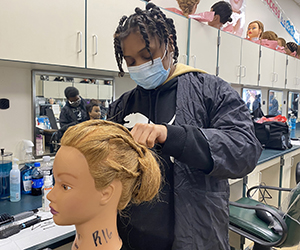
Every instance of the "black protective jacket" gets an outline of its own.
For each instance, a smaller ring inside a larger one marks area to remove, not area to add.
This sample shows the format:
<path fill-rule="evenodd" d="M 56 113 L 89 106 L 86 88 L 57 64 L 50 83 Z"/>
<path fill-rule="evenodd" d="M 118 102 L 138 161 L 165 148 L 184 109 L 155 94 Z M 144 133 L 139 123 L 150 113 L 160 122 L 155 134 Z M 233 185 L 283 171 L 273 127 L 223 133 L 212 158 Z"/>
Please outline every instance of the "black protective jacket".
<path fill-rule="evenodd" d="M 226 82 L 215 76 L 202 73 L 198 70 L 178 63 L 175 73 L 168 81 L 177 77 L 177 86 L 175 120 L 172 124 L 165 124 L 168 129 L 167 139 L 160 149 L 162 153 L 175 159 L 172 167 L 174 178 L 174 208 L 175 216 L 173 250 L 229 250 L 228 233 L 229 212 L 228 208 L 229 192 L 228 178 L 241 178 L 247 175 L 254 169 L 262 151 L 261 146 L 254 133 L 253 123 L 246 105 L 237 92 Z M 125 124 L 126 106 L 130 104 L 140 87 L 124 94 L 110 106 L 108 117 L 111 120 L 121 124 Z M 158 113 L 160 107 L 152 106 Z M 203 152 L 207 152 L 207 157 L 203 158 Z M 143 102 L 135 104 L 142 106 Z"/>

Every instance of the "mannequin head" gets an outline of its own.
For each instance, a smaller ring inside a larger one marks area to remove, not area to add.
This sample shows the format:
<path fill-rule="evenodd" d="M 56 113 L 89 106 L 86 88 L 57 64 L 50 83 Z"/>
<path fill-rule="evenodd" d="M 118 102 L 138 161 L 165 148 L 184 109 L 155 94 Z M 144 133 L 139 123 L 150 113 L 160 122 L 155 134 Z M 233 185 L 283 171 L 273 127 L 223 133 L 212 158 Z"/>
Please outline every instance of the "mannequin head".
<path fill-rule="evenodd" d="M 86 109 L 90 120 L 96 119 L 100 119 L 101 115 L 101 112 L 99 104 L 97 100 L 94 100 L 92 99 L 89 104 L 86 105 Z"/>
<path fill-rule="evenodd" d="M 160 188 L 161 176 L 159 165 L 150 150 L 136 143 L 130 133 L 125 127 L 111 122 L 100 120 L 90 120 L 71 127 L 65 132 L 61 140 L 61 147 L 57 153 L 54 161 L 53 170 L 55 181 L 55 186 L 47 197 L 51 201 L 50 206 L 54 221 L 59 225 L 76 225 L 77 236 L 73 244 L 81 245 L 82 249 L 92 249 L 98 245 L 90 236 L 103 229 L 107 229 L 113 236 L 110 240 L 114 247 L 105 249 L 117 249 L 121 243 L 118 236 L 116 223 L 117 213 L 124 209 L 130 202 L 138 204 L 142 202 L 152 200 L 157 194 Z"/>
<path fill-rule="evenodd" d="M 275 41 L 279 40 L 278 39 L 278 37 L 276 33 L 272 31 L 266 31 L 262 33 L 261 38 L 261 39 L 265 39 Z"/>
<path fill-rule="evenodd" d="M 298 45 L 296 43 L 292 42 L 287 42 L 285 48 L 286 54 L 291 55 L 295 55 L 297 53 Z"/>
<path fill-rule="evenodd" d="M 232 14 L 232 9 L 230 4 L 224 1 L 220 1 L 216 3 L 211 7 L 211 11 L 213 11 L 215 12 L 214 19 L 210 22 L 208 22 L 208 25 L 219 29 L 227 22 L 231 22 L 232 20 L 231 16 Z"/>
<path fill-rule="evenodd" d="M 264 31 L 264 27 L 263 23 L 257 20 L 249 23 L 247 33 L 247 38 L 249 38 L 251 40 L 260 39 L 262 34 Z"/>
<path fill-rule="evenodd" d="M 277 41 L 278 41 L 278 45 L 281 47 L 285 47 L 286 45 L 286 40 L 283 38 L 279 37 Z"/>
<path fill-rule="evenodd" d="M 193 14 L 196 12 L 197 6 L 199 4 L 200 0 L 177 0 L 179 6 L 182 11 L 184 16 L 188 17 L 188 15 Z"/>

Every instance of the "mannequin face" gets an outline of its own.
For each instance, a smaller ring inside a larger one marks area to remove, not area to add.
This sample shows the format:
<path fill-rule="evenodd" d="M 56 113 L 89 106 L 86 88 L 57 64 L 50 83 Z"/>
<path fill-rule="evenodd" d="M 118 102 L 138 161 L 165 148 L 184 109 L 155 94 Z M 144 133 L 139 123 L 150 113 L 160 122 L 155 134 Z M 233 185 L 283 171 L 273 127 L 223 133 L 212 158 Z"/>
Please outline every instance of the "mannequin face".
<path fill-rule="evenodd" d="M 92 110 L 93 111 L 89 112 L 90 119 L 100 119 L 101 114 L 100 109 L 100 107 L 98 106 L 93 106 Z"/>
<path fill-rule="evenodd" d="M 244 0 L 230 0 L 230 2 L 233 12 L 239 12 L 243 4 Z"/>
<path fill-rule="evenodd" d="M 50 206 L 54 222 L 59 225 L 79 225 L 92 220 L 101 212 L 101 207 L 100 203 L 102 192 L 96 190 L 94 180 L 90 174 L 88 164 L 83 154 L 78 150 L 72 147 L 66 146 L 62 146 L 57 153 L 54 161 L 53 170 L 55 181 L 55 185 L 52 191 L 46 197 L 51 201 Z"/>
<path fill-rule="evenodd" d="M 257 38 L 260 36 L 261 32 L 257 23 L 251 23 L 248 27 L 247 35 L 250 39 Z"/>

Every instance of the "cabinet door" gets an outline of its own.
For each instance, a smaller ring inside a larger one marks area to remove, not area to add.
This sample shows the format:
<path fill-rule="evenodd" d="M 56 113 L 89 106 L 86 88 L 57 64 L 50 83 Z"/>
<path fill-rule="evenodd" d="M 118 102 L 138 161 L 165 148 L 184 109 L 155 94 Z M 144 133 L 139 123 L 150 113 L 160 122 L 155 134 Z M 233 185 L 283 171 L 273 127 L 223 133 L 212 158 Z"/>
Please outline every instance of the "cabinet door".
<path fill-rule="evenodd" d="M 87 84 L 86 89 L 86 98 L 91 99 L 98 99 L 98 85 L 94 84 Z"/>
<path fill-rule="evenodd" d="M 110 85 L 99 85 L 99 99 L 102 100 L 111 100 L 112 98 L 112 86 Z"/>
<path fill-rule="evenodd" d="M 59 86 L 60 82 L 52 81 L 43 81 L 44 86 L 43 90 L 44 88 L 44 97 L 46 98 L 50 98 L 50 97 L 54 98 L 58 98 L 60 97 L 59 90 Z"/>
<path fill-rule="evenodd" d="M 273 87 L 280 88 L 285 88 L 286 70 L 286 54 L 276 51 L 274 51 L 274 76 Z"/>
<path fill-rule="evenodd" d="M 190 20 L 191 28 L 190 38 L 189 65 L 190 65 L 196 68 L 201 69 L 211 74 L 216 74 L 217 60 L 217 48 L 218 32 L 219 30 L 215 28 L 199 22 L 195 20 Z"/>
<path fill-rule="evenodd" d="M 218 64 L 219 72 L 219 77 L 230 83 L 235 83 L 239 84 L 240 82 L 240 61 L 241 45 L 241 41 L 242 39 L 231 34 L 223 31 L 220 31 L 220 38 L 219 55 L 218 59 L 219 65 Z"/>
<path fill-rule="evenodd" d="M 84 97 L 82 98 L 87 98 L 86 87 L 88 84 L 84 83 L 74 83 L 74 87 L 78 89 L 80 96 Z"/>
<path fill-rule="evenodd" d="M 288 63 L 287 66 L 287 83 L 286 88 L 289 89 L 296 89 L 298 88 L 297 83 L 297 62 L 299 61 L 298 59 L 291 56 L 287 56 Z"/>
<path fill-rule="evenodd" d="M 242 43 L 241 62 L 241 79 L 240 83 L 242 84 L 251 85 L 255 86 L 258 85 L 259 63 L 259 54 L 260 46 L 257 44 L 252 42 L 245 39 L 242 39 Z"/>
<path fill-rule="evenodd" d="M 113 36 L 115 32 L 119 22 L 123 15 L 128 16 L 134 13 L 134 9 L 137 7 L 144 9 L 145 2 L 138 0 L 128 0 L 124 1 L 116 0 L 103 1 L 95 0 L 88 0 L 87 3 L 87 67 L 90 68 L 108 70 L 119 71 L 115 58 L 113 42 Z M 128 71 L 125 63 L 123 63 L 123 67 L 124 71 Z"/>
<path fill-rule="evenodd" d="M 43 0 L 33 0 L 29 1 L 15 0 L 5 2 L 5 8 L 0 8 L 0 59 L 43 63 L 81 67 L 84 67 L 85 53 L 84 54 L 85 42 L 84 36 L 85 32 L 85 21 L 84 17 L 85 11 L 85 0 L 53 0 L 49 1 Z"/>
<path fill-rule="evenodd" d="M 272 49 L 265 47 L 261 46 L 261 50 L 260 67 L 260 77 L 259 86 L 269 87 L 273 87 L 273 82 L 275 78 L 273 68 L 274 70 L 274 55 L 275 51 Z"/>

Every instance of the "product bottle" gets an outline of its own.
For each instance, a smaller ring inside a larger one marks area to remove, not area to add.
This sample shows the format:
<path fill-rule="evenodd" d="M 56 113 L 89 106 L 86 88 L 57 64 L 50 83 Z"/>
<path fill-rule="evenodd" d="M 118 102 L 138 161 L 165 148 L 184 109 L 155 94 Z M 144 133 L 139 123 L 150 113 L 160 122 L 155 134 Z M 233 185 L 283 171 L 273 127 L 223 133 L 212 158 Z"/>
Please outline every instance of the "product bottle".
<path fill-rule="evenodd" d="M 16 202 L 20 201 L 21 197 L 21 193 L 20 186 L 21 188 L 20 177 L 20 172 L 18 164 L 17 165 L 18 159 L 14 159 L 14 164 L 12 165 L 12 169 L 10 172 L 10 201 L 12 202 Z"/>
<path fill-rule="evenodd" d="M 44 153 L 43 150 L 43 139 L 42 135 L 37 135 L 36 138 L 36 155 L 42 155 Z"/>
<path fill-rule="evenodd" d="M 43 156 L 43 160 L 42 164 L 41 169 L 43 173 L 44 177 L 47 176 L 52 176 L 52 170 L 53 166 L 51 162 L 50 156 Z"/>
<path fill-rule="evenodd" d="M 296 117 L 293 113 L 290 118 L 291 127 L 292 131 L 294 129 L 296 129 Z"/>
<path fill-rule="evenodd" d="M 42 195 L 43 193 L 42 200 L 42 210 L 46 212 L 50 211 L 50 210 L 49 206 L 50 202 L 47 198 L 47 194 L 52 190 L 53 186 L 53 178 L 51 174 L 51 176 L 47 175 L 44 178 L 44 184 L 42 190 Z"/>
<path fill-rule="evenodd" d="M 32 171 L 34 164 L 34 158 L 32 154 L 32 150 L 33 144 L 26 148 L 25 159 L 25 164 L 21 169 L 22 193 L 26 194 L 30 194 L 31 193 L 32 185 Z"/>
<path fill-rule="evenodd" d="M 32 195 L 37 196 L 42 194 L 43 180 L 43 172 L 41 170 L 40 164 L 41 163 L 38 162 L 34 163 L 34 167 L 32 171 L 32 186 L 31 191 Z"/>

